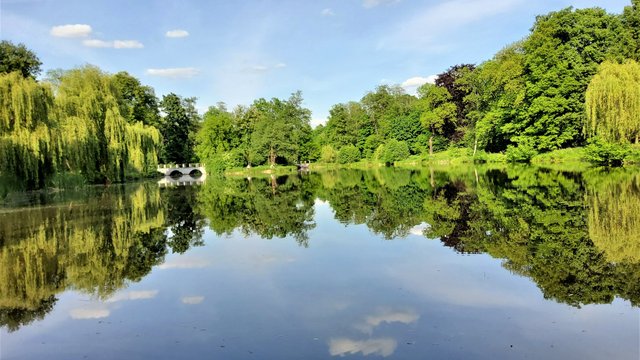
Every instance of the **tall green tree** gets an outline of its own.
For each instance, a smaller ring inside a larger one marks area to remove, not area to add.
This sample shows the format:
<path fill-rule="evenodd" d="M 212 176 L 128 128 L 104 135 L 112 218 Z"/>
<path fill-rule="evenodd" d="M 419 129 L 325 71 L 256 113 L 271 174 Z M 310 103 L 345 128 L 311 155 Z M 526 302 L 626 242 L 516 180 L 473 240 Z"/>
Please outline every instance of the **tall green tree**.
<path fill-rule="evenodd" d="M 158 100 L 155 95 L 153 88 L 142 85 L 140 81 L 126 72 L 119 72 L 112 76 L 114 83 L 120 94 L 120 98 L 123 105 L 122 113 L 129 123 L 141 122 L 145 125 L 153 126 L 157 128 L 160 124 L 160 117 L 158 104 Z"/>
<path fill-rule="evenodd" d="M 24 77 L 28 77 L 35 78 L 41 71 L 41 62 L 34 52 L 26 48 L 25 44 L 20 44 L 16 45 L 11 42 L 3 39 L 0 43 L 0 73 L 9 73 L 17 71 Z"/>
<path fill-rule="evenodd" d="M 418 90 L 420 98 L 419 106 L 421 111 L 420 119 L 424 127 L 430 132 L 429 143 L 429 155 L 433 154 L 433 138 L 435 134 L 441 134 L 445 126 L 449 123 L 455 124 L 457 111 L 456 106 L 451 100 L 451 95 L 446 88 L 427 83 L 421 86 Z"/>
<path fill-rule="evenodd" d="M 311 132 L 310 121 L 310 111 L 302 106 L 303 99 L 300 91 L 292 94 L 288 100 L 282 100 L 275 98 L 270 101 L 260 99 L 254 102 L 253 106 L 257 113 L 257 120 L 251 138 L 251 142 L 254 153 L 265 154 L 269 164 L 273 166 L 279 161 L 291 164 L 301 161 L 303 142 L 307 140 Z"/>
<path fill-rule="evenodd" d="M 526 86 L 526 80 L 524 76 L 524 51 L 520 42 L 508 46 L 496 54 L 494 58 L 483 63 L 473 71 L 465 73 L 465 75 L 457 80 L 458 85 L 467 88 L 467 94 L 464 100 L 468 111 L 467 119 L 474 141 L 474 147 L 494 152 L 503 151 L 511 142 L 511 137 L 515 135 L 512 129 L 512 125 L 523 110 Z"/>
<path fill-rule="evenodd" d="M 589 84 L 586 95 L 586 103 L 587 117 L 584 130 L 588 137 L 598 136 L 607 141 L 618 142 L 640 141 L 640 65 L 631 59 L 622 64 L 606 61 L 600 67 L 598 73 Z"/>
<path fill-rule="evenodd" d="M 187 163 L 196 159 L 194 151 L 195 135 L 199 126 L 199 117 L 195 108 L 195 98 L 183 98 L 173 93 L 164 96 L 160 104 L 161 109 L 165 114 L 161 122 L 160 129 L 163 139 L 163 153 L 161 157 L 162 161 L 172 163 Z"/>
<path fill-rule="evenodd" d="M 630 57 L 636 60 L 636 61 L 640 61 L 640 0 L 631 0 L 632 5 L 625 7 L 622 18 L 623 23 L 627 30 L 628 30 L 631 42 L 630 51 Z"/>
<path fill-rule="evenodd" d="M 39 83 L 29 77 L 25 78 L 18 71 L 7 74 L 0 74 L 0 174 L 5 174 L 26 185 L 26 189 L 31 189 L 43 187 L 47 178 L 55 171 L 55 165 L 58 153 L 58 146 L 57 127 L 52 113 L 54 100 L 50 87 Z"/>
<path fill-rule="evenodd" d="M 620 37 L 625 34 L 620 17 L 606 13 L 603 9 L 595 8 L 575 10 L 568 8 L 546 15 L 537 17 L 530 36 L 523 42 L 525 56 L 524 71 L 527 83 L 526 90 L 526 111 L 515 119 L 511 129 L 514 142 L 532 143 L 540 150 L 551 150 L 564 147 L 579 145 L 582 139 L 581 130 L 585 115 L 585 95 L 588 84 L 597 71 L 599 64 L 609 58 L 621 56 L 623 52 L 620 46 Z"/>
<path fill-rule="evenodd" d="M 94 66 L 86 66 L 65 72 L 61 79 L 56 98 L 56 115 L 60 122 L 63 147 L 62 152 L 62 165 L 65 170 L 78 170 L 91 182 L 116 182 L 124 180 L 127 161 L 126 142 L 126 121 L 120 111 L 120 105 L 118 101 L 119 93 L 110 76 Z"/>

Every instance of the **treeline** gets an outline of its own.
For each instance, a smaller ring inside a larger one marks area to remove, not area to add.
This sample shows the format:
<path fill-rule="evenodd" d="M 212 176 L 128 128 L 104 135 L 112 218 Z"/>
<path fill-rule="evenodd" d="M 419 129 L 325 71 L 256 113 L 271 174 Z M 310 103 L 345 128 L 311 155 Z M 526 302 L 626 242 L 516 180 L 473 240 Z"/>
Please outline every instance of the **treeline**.
<path fill-rule="evenodd" d="M 232 111 L 228 111 L 223 103 L 209 109 L 204 115 L 202 126 L 196 137 L 196 153 L 199 158 L 206 163 L 208 170 L 223 170 L 227 168 L 268 164 L 272 166 L 276 164 L 295 164 L 308 159 L 310 155 L 310 142 L 312 129 L 309 123 L 311 112 L 302 106 L 303 99 L 300 92 L 295 92 L 287 100 L 275 99 L 267 100 L 262 98 L 255 101 L 249 106 L 238 106 Z"/>
<path fill-rule="evenodd" d="M 595 143 L 594 153 L 603 150 L 624 152 L 624 144 L 637 141 L 640 134 L 640 37 L 640 1 L 633 0 L 620 16 L 598 8 L 575 10 L 570 8 L 537 17 L 529 35 L 521 41 L 506 47 L 491 59 L 477 66 L 470 64 L 455 65 L 436 77 L 435 84 L 426 84 L 419 88 L 417 96 L 407 95 L 402 88 L 384 85 L 365 95 L 360 101 L 333 105 L 326 125 L 315 128 L 312 139 L 313 158 L 326 162 L 349 162 L 365 159 L 393 162 L 409 156 L 454 147 L 472 148 L 475 156 L 477 151 L 505 152 L 511 161 L 527 161 L 537 153 Z M 608 162 L 607 154 L 596 154 Z"/>
<path fill-rule="evenodd" d="M 16 45 L 3 40 L 0 44 L 0 57 L 2 61 L 0 68 L 0 176 L 15 183 L 19 189 L 33 189 L 56 185 L 71 178 L 88 183 L 102 183 L 121 182 L 128 178 L 144 176 L 153 173 L 159 160 L 165 162 L 187 162 L 196 160 L 193 151 L 193 138 L 200 119 L 195 109 L 195 99 L 184 99 L 174 94 L 165 95 L 161 101 L 157 99 L 152 88 L 141 84 L 139 80 L 125 72 L 108 74 L 93 66 L 85 66 L 69 70 L 52 70 L 41 82 L 34 79 L 40 72 L 41 63 L 35 54 L 22 45 Z"/>

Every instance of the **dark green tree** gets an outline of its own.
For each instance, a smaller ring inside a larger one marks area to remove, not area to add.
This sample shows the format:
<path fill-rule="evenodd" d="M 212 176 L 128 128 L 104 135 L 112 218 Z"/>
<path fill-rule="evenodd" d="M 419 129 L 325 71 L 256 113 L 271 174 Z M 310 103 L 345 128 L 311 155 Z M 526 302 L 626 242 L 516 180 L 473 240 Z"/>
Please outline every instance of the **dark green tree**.
<path fill-rule="evenodd" d="M 171 92 L 170 94 L 163 96 L 160 106 L 165 115 L 162 119 L 160 129 L 163 139 L 163 153 L 161 156 L 162 161 L 172 163 L 187 163 L 196 159 L 194 151 L 195 135 L 199 127 L 199 117 L 195 108 L 195 98 L 183 98 Z"/>
<path fill-rule="evenodd" d="M 120 99 L 124 108 L 122 112 L 129 123 L 141 122 L 145 125 L 149 125 L 158 128 L 160 125 L 160 117 L 158 104 L 158 100 L 155 95 L 153 88 L 142 85 L 138 79 L 125 72 L 119 72 L 112 76 L 114 83 L 120 94 Z"/>
<path fill-rule="evenodd" d="M 35 78 L 41 71 L 40 67 L 42 64 L 36 54 L 30 50 L 23 44 L 16 45 L 11 42 L 3 39 L 0 43 L 0 73 L 9 73 L 17 71 L 24 77 L 28 77 Z"/>

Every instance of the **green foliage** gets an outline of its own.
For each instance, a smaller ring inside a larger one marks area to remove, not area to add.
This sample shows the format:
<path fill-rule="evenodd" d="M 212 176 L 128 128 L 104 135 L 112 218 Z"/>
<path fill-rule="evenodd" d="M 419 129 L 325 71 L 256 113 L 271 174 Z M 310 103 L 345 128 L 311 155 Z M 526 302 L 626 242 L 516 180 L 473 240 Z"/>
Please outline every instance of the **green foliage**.
<path fill-rule="evenodd" d="M 195 134 L 197 133 L 199 124 L 199 116 L 195 108 L 195 98 L 183 98 L 171 92 L 170 94 L 163 96 L 160 106 L 165 115 L 161 121 L 160 131 L 162 135 L 164 144 L 163 153 L 161 156 L 162 161 L 166 163 L 187 163 L 197 160 L 194 152 Z"/>
<path fill-rule="evenodd" d="M 158 100 L 155 95 L 153 88 L 147 86 L 143 86 L 138 79 L 130 75 L 126 72 L 117 72 L 113 77 L 113 81 L 120 95 L 121 109 L 122 115 L 126 118 L 129 123 L 142 122 L 144 125 L 153 126 L 157 128 L 160 126 L 160 117 L 158 105 Z"/>
<path fill-rule="evenodd" d="M 11 42 L 3 39 L 0 43 L 0 74 L 7 74 L 15 71 L 19 72 L 21 76 L 27 78 L 27 77 L 34 78 L 40 73 L 41 69 L 40 70 L 41 63 L 37 56 L 23 44 L 16 45 Z"/>
<path fill-rule="evenodd" d="M 628 144 L 613 143 L 599 138 L 591 138 L 588 146 L 585 147 L 585 156 L 588 161 L 596 164 L 610 166 L 622 166 L 625 158 L 630 154 L 631 150 Z"/>
<path fill-rule="evenodd" d="M 56 124 L 53 120 L 53 95 L 51 89 L 38 83 L 30 78 L 24 78 L 18 71 L 8 74 L 0 74 L 0 173 L 11 176 L 23 183 L 27 189 L 39 188 L 45 185 L 46 178 L 54 172 L 58 151 L 58 141 Z"/>
<path fill-rule="evenodd" d="M 574 10 L 570 8 L 538 17 L 530 35 L 522 44 L 525 52 L 524 69 L 526 84 L 525 111 L 517 116 L 510 130 L 518 134 L 521 139 L 528 138 L 538 150 L 551 150 L 563 147 L 573 146 L 581 142 L 581 131 L 585 115 L 585 93 L 592 76 L 596 74 L 599 64 L 609 58 L 618 56 L 623 53 L 620 38 L 624 33 L 621 21 L 618 16 L 608 14 L 602 9 L 595 8 Z"/>
<path fill-rule="evenodd" d="M 607 61 L 601 64 L 597 74 L 591 81 L 587 90 L 586 97 L 587 121 L 584 127 L 585 134 L 590 137 L 597 136 L 606 141 L 619 142 L 640 141 L 640 65 L 631 59 L 622 64 Z"/>
<path fill-rule="evenodd" d="M 275 98 L 270 101 L 263 99 L 256 100 L 252 106 L 256 114 L 256 120 L 250 142 L 251 152 L 267 158 L 269 165 L 274 166 L 277 161 L 289 164 L 294 164 L 302 161 L 301 156 L 307 156 L 303 152 L 303 143 L 309 139 L 311 131 L 310 122 L 310 111 L 302 106 L 302 92 L 295 92 L 287 100 L 283 100 Z"/>
<path fill-rule="evenodd" d="M 523 142 L 515 146 L 511 145 L 507 147 L 506 153 L 506 157 L 509 162 L 523 162 L 525 163 L 530 162 L 531 159 L 539 153 L 531 142 Z"/>
<path fill-rule="evenodd" d="M 631 5 L 624 8 L 622 19 L 625 28 L 628 33 L 630 43 L 628 47 L 628 56 L 636 61 L 640 61 L 640 0 L 631 0 Z"/>
<path fill-rule="evenodd" d="M 344 164 L 353 163 L 359 161 L 361 156 L 359 150 L 354 145 L 350 144 L 342 147 L 339 151 L 337 157 L 337 162 L 340 164 Z"/>
<path fill-rule="evenodd" d="M 326 145 L 324 146 L 323 146 L 320 152 L 320 161 L 326 163 L 332 163 L 336 162 L 338 154 L 337 153 L 334 148 L 330 145 Z"/>
<path fill-rule="evenodd" d="M 384 150 L 381 155 L 380 160 L 388 164 L 393 164 L 399 161 L 407 159 L 410 155 L 408 146 L 405 141 L 400 141 L 392 139 L 385 143 Z"/>

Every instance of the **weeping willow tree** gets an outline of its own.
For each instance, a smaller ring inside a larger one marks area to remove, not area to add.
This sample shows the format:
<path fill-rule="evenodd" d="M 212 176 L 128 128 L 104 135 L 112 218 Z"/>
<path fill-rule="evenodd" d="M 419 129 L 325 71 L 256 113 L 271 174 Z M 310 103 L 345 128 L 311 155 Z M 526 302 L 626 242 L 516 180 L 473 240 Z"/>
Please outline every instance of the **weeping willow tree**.
<path fill-rule="evenodd" d="M 607 61 L 601 64 L 598 72 L 589 84 L 586 95 L 587 121 L 584 128 L 585 134 L 589 137 L 597 136 L 608 141 L 625 143 L 631 141 L 639 142 L 640 138 L 640 64 L 632 60 L 628 60 L 623 64 Z"/>
<path fill-rule="evenodd" d="M 597 179 L 602 178 L 590 187 L 588 192 L 589 220 L 589 235 L 596 246 L 604 252 L 608 260 L 617 263 L 627 262 L 640 263 L 640 175 L 621 170 L 613 173 L 608 173 L 604 176 L 593 176 Z"/>
<path fill-rule="evenodd" d="M 24 78 L 19 72 L 0 75 L 0 173 L 13 177 L 31 189 L 43 186 L 47 177 L 55 171 L 56 147 L 55 124 L 50 117 L 53 104 L 53 95 L 51 90 L 48 86 L 39 84 L 31 78 Z"/>
<path fill-rule="evenodd" d="M 117 89 L 109 76 L 94 66 L 86 66 L 65 72 L 60 79 L 55 101 L 56 107 L 56 112 L 60 122 L 62 146 L 62 157 L 61 162 L 64 170 L 79 171 L 91 182 L 111 182 L 124 180 L 127 162 L 126 155 L 126 122 L 120 111 Z"/>
<path fill-rule="evenodd" d="M 155 171 L 158 161 L 158 151 L 161 139 L 161 135 L 158 129 L 152 126 L 145 125 L 141 122 L 126 125 L 126 143 L 128 163 L 128 168 L 129 172 L 141 174 L 148 174 Z"/>

